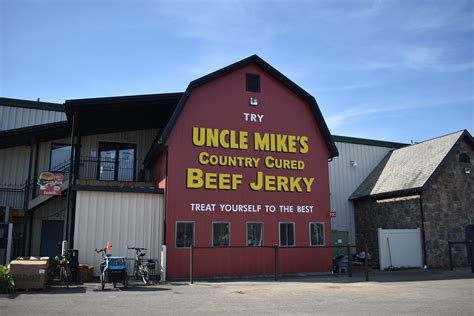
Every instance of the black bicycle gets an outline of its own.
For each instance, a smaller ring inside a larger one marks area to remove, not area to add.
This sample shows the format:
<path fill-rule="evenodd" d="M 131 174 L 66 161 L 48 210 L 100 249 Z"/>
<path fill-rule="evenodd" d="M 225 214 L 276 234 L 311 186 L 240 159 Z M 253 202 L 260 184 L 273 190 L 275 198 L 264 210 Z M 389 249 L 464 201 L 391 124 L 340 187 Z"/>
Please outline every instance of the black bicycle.
<path fill-rule="evenodd" d="M 59 277 L 61 281 L 63 281 L 64 284 L 68 289 L 71 277 L 71 271 L 69 266 L 70 260 L 70 253 L 66 250 L 65 250 L 63 255 L 60 256 L 56 256 L 55 258 L 57 262 L 59 270 Z"/>
<path fill-rule="evenodd" d="M 150 262 L 149 260 L 144 260 L 143 258 L 146 254 L 146 248 L 130 247 L 127 248 L 133 251 L 134 249 L 136 253 L 134 265 L 134 273 L 135 277 L 139 280 L 142 280 L 144 284 L 149 284 L 150 274 L 150 269 L 154 269 L 154 262 Z"/>

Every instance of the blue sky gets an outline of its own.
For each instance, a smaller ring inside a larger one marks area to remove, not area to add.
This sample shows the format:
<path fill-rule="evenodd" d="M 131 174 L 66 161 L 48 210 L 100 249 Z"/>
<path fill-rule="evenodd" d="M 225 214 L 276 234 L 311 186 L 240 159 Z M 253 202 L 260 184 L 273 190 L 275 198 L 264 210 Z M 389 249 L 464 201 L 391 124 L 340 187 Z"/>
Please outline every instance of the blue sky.
<path fill-rule="evenodd" d="M 0 0 L 0 96 L 56 102 L 77 98 L 184 91 L 189 81 L 256 53 L 315 97 L 330 129 L 333 134 L 403 142 L 420 141 L 463 129 L 474 133 L 474 1 L 175 1 L 116 0 L 111 1 L 82 1 Z"/>

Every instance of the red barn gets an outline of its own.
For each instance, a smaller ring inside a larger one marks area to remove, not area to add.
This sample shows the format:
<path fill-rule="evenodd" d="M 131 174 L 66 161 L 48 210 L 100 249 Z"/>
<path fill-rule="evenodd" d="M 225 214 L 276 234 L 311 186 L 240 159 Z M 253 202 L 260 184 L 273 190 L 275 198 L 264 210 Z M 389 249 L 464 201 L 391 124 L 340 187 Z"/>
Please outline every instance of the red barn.
<path fill-rule="evenodd" d="M 332 272 L 332 250 L 321 246 L 331 245 L 330 204 L 328 160 L 337 155 L 337 150 L 314 98 L 259 57 L 254 55 L 236 63 L 191 82 L 167 125 L 148 154 L 148 161 L 154 161 L 156 184 L 165 189 L 165 243 L 167 247 L 167 274 L 169 278 L 187 278 L 190 270 L 190 245 L 194 245 L 193 264 L 194 275 L 198 277 L 270 275 L 277 269 L 281 274 Z"/>

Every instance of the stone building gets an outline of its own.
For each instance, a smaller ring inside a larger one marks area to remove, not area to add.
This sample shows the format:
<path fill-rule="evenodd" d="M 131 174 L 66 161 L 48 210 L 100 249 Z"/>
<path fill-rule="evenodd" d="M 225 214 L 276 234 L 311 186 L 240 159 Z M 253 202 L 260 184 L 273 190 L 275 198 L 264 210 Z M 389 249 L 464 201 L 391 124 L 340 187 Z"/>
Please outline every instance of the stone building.
<path fill-rule="evenodd" d="M 359 245 L 367 244 L 374 260 L 379 260 L 377 229 L 409 229 L 420 228 L 423 252 L 423 264 L 432 267 L 445 267 L 449 266 L 448 251 L 448 241 L 462 241 L 473 238 L 474 218 L 474 176 L 473 172 L 474 146 L 473 138 L 467 129 L 427 141 L 391 151 L 368 176 L 350 197 L 355 206 L 356 239 Z M 453 249 L 454 263 L 458 265 L 466 264 L 466 246 L 460 246 Z"/>

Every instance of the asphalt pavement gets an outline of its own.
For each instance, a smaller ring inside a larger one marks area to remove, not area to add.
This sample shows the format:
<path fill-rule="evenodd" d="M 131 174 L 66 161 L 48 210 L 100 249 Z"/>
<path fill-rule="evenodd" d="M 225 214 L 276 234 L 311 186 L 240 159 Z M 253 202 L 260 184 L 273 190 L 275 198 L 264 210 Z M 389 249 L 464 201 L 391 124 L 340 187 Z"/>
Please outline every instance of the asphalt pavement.
<path fill-rule="evenodd" d="M 139 313 L 173 315 L 195 314 L 200 315 L 219 315 L 290 314 L 312 315 L 320 314 L 383 315 L 405 314 L 428 315 L 474 315 L 474 274 L 468 269 L 458 269 L 454 271 L 436 270 L 414 270 L 383 272 L 371 272 L 369 282 L 365 282 L 363 274 L 357 273 L 351 278 L 346 275 L 334 275 L 311 277 L 296 277 L 282 278 L 277 281 L 267 279 L 205 282 L 200 280 L 192 285 L 185 282 L 145 285 L 133 281 L 128 289 L 119 287 L 115 289 L 108 283 L 105 291 L 101 291 L 98 283 L 76 284 L 67 289 L 61 286 L 52 286 L 45 290 L 23 292 L 19 291 L 9 295 L 0 295 L 0 315 L 70 315 L 99 314 L 135 315 Z"/>

